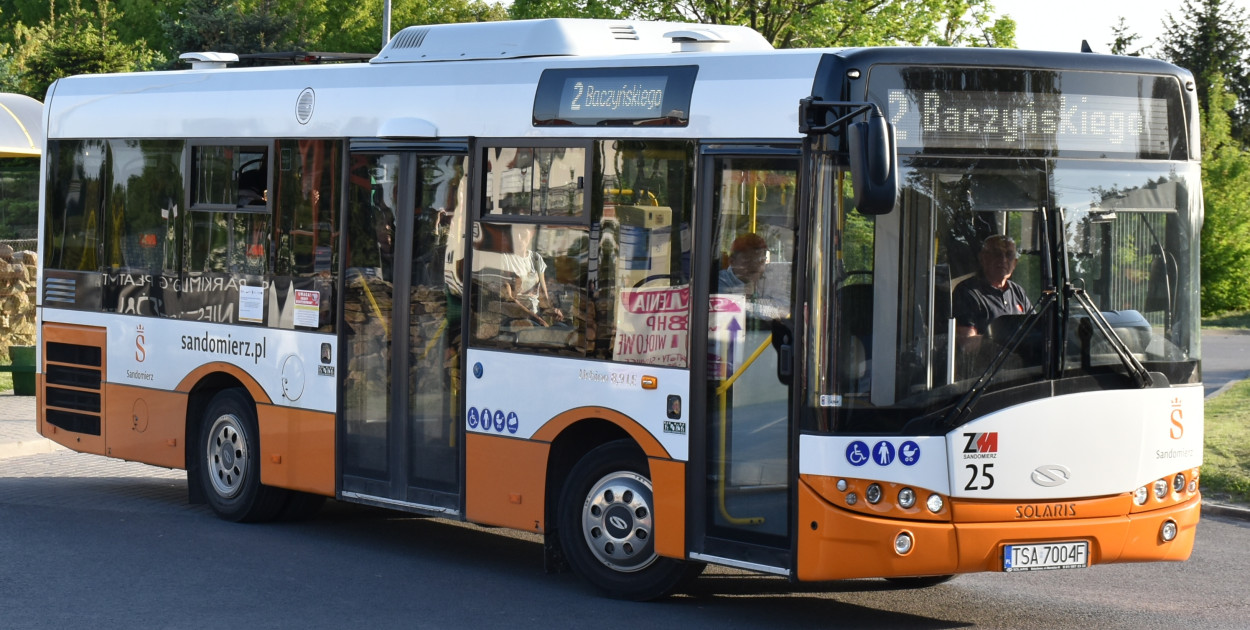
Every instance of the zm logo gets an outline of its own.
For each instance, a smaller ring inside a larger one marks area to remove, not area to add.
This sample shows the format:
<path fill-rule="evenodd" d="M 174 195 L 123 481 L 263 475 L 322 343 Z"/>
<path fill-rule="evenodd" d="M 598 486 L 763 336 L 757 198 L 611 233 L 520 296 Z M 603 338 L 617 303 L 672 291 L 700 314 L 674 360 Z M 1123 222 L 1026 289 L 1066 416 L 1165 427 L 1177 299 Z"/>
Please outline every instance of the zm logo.
<path fill-rule="evenodd" d="M 987 432 L 985 433 L 964 433 L 963 435 L 966 439 L 966 443 L 962 451 L 966 459 L 971 458 L 991 458 L 995 457 L 998 450 L 998 432 Z"/>
<path fill-rule="evenodd" d="M 1181 406 L 1181 400 L 1178 398 L 1171 401 L 1172 408 L 1170 418 L 1171 427 L 1169 431 L 1169 436 L 1174 440 L 1178 440 L 1182 438 L 1184 433 L 1183 418 L 1183 410 Z"/>

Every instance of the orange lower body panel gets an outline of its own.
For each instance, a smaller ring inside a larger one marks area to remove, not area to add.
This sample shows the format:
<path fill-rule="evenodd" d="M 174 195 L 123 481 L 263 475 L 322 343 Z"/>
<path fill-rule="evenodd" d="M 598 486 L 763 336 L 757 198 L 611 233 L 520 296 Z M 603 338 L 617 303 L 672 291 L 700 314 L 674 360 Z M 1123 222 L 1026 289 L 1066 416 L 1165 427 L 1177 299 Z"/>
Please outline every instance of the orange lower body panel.
<path fill-rule="evenodd" d="M 1003 544 L 1081 540 L 1090 541 L 1090 564 L 1145 561 L 1178 561 L 1187 559 L 1191 553 L 1201 505 L 1200 497 L 1166 508 L 1123 516 L 1042 521 L 954 523 L 888 519 L 851 512 L 826 502 L 806 484 L 799 483 L 798 565 L 796 575 L 802 582 L 871 577 L 894 577 L 936 575 L 1001 570 Z M 904 556 L 895 552 L 893 542 L 899 533 L 908 532 L 914 541 L 911 551 Z M 1179 532 L 1173 541 L 1164 543 L 1159 535 L 1162 524 L 1170 519 L 1177 523 Z"/>
<path fill-rule="evenodd" d="M 257 408 L 261 453 L 261 480 L 263 484 L 329 496 L 335 496 L 335 417 L 332 413 L 319 412 L 262 404 L 258 404 Z"/>
<path fill-rule="evenodd" d="M 544 510 L 545 474 L 550 447 L 547 443 L 468 433 L 466 437 L 466 484 L 465 488 L 466 518 L 472 522 L 540 533 L 545 532 Z"/>

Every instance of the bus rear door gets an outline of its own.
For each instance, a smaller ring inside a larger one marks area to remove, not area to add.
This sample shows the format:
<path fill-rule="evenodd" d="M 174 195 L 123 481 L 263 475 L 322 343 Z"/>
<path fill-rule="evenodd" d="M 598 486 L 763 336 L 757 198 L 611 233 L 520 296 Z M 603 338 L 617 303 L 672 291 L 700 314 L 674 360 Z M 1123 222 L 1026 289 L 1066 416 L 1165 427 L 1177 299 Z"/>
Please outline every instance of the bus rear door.
<path fill-rule="evenodd" d="M 461 437 L 459 423 L 461 399 L 460 358 L 460 300 L 458 276 L 445 262 L 450 239 L 462 238 L 451 226 L 464 226 L 455 216 L 465 210 L 467 147 L 454 145 L 382 147 L 354 144 L 350 158 L 344 300 L 340 365 L 343 393 L 339 427 L 341 496 L 349 500 L 448 515 L 460 514 Z"/>

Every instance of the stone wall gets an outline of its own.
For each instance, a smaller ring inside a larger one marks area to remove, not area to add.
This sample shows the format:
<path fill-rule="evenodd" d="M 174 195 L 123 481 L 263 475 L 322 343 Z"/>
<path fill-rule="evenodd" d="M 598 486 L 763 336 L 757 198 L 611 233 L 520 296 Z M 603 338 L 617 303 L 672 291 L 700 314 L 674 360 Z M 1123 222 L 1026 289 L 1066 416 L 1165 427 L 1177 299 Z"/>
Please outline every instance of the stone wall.
<path fill-rule="evenodd" d="M 34 345 L 36 341 L 35 308 L 37 285 L 37 253 L 31 250 L 14 251 L 13 245 L 0 243 L 0 356 L 7 362 L 9 353 L 8 348 L 15 345 Z"/>

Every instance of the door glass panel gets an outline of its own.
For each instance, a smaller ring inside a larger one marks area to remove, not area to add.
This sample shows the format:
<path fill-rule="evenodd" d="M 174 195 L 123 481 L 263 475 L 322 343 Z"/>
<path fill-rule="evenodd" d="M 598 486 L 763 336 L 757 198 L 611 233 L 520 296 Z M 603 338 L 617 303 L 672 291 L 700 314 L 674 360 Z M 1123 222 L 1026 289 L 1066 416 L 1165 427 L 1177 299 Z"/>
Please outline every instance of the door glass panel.
<path fill-rule="evenodd" d="M 454 491 L 458 484 L 458 451 L 455 418 L 461 417 L 456 406 L 459 398 L 460 298 L 448 289 L 444 269 L 451 226 L 464 224 L 453 219 L 465 211 L 465 185 L 466 158 L 462 156 L 419 157 L 417 172 L 421 182 L 415 207 L 412 211 L 414 221 L 411 265 L 408 356 L 409 484 L 439 490 Z"/>
<path fill-rule="evenodd" d="M 711 263 L 707 386 L 709 531 L 715 535 L 764 544 L 784 544 L 789 530 L 788 486 L 789 462 L 789 388 L 777 378 L 777 354 L 770 341 L 774 321 L 790 318 L 796 231 L 795 183 L 798 160 L 793 158 L 717 158 L 714 162 L 713 206 L 714 218 Z"/>
<path fill-rule="evenodd" d="M 350 180 L 348 242 L 345 254 L 346 261 L 343 338 L 345 375 L 343 380 L 345 433 L 344 474 L 380 479 L 387 479 L 389 470 L 388 444 L 391 392 L 392 321 L 395 217 L 394 206 L 397 197 L 401 160 L 399 154 L 353 155 Z"/>

